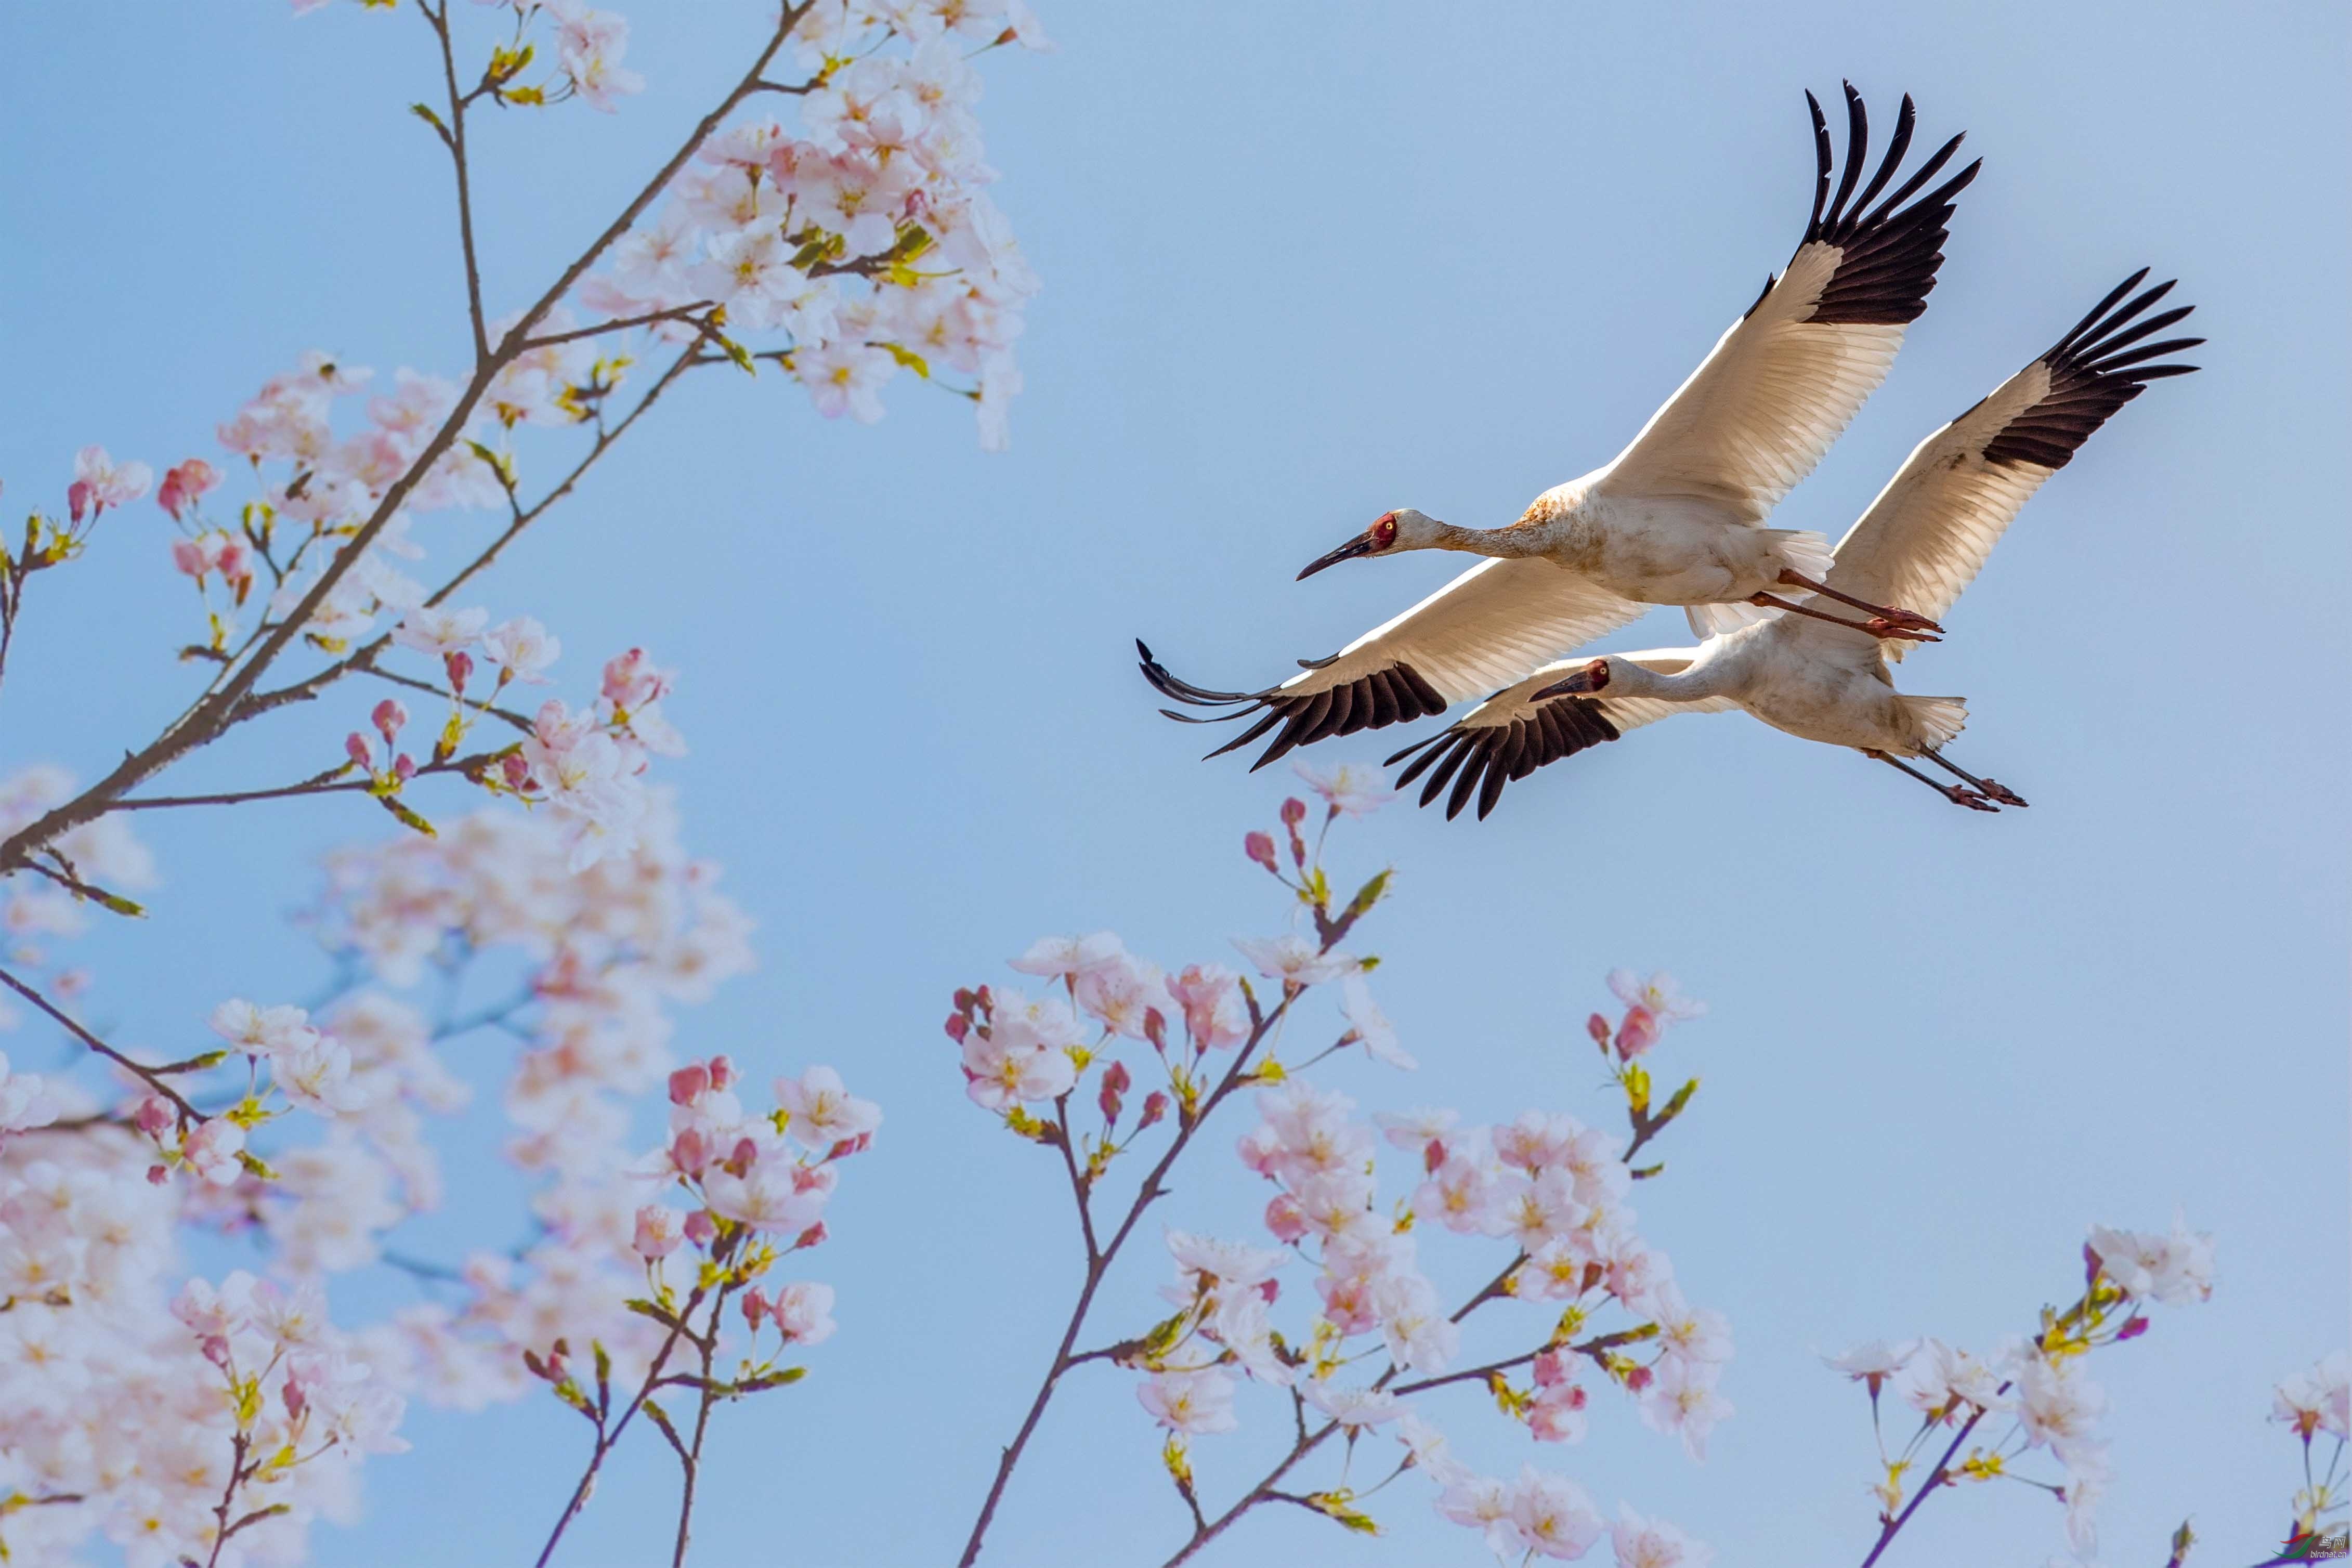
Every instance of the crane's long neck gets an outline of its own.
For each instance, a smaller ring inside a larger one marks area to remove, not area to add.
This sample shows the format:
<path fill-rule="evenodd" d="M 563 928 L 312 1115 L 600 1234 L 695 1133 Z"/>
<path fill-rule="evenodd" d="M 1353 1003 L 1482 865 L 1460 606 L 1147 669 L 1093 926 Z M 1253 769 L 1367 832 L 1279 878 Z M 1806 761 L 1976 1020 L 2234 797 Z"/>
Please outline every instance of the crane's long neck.
<path fill-rule="evenodd" d="M 1544 554 L 1549 541 L 1542 528 L 1521 523 L 1496 529 L 1469 529 L 1447 523 L 1436 523 L 1435 548 L 1479 554 L 1492 558 L 1522 558 Z"/>
<path fill-rule="evenodd" d="M 1695 658 L 1678 674 L 1661 673 L 1632 660 L 1612 657 L 1607 660 L 1611 678 L 1601 694 L 1609 697 L 1650 698 L 1680 702 L 1697 701 L 1717 697 L 1736 695 L 1734 671 L 1727 661 Z"/>

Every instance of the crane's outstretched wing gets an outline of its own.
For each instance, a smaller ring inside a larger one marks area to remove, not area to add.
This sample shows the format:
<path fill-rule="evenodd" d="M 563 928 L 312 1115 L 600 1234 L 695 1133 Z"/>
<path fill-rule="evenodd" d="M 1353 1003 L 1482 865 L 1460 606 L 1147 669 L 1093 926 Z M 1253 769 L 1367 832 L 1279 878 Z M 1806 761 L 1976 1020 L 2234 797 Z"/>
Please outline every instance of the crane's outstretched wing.
<path fill-rule="evenodd" d="M 1738 522 L 1758 523 L 1814 467 L 1890 369 L 1908 323 L 1922 314 L 1936 279 L 1954 197 L 1976 176 L 1980 160 L 1905 207 L 1901 206 L 1949 162 L 1962 138 L 1954 136 L 1874 209 L 1870 205 L 1895 174 L 1911 140 L 1916 112 L 1906 95 L 1887 154 L 1856 197 L 1867 144 L 1866 114 L 1851 83 L 1844 87 L 1849 125 L 1846 162 L 1832 201 L 1831 142 L 1819 102 L 1808 92 L 1819 164 L 1811 219 L 1790 263 L 1595 484 L 1597 492 L 1627 497 L 1689 497 L 1715 503 Z"/>
<path fill-rule="evenodd" d="M 2126 279 L 2060 341 L 1965 413 L 1921 443 L 1838 546 L 1829 585 L 1873 604 L 1897 605 L 1938 620 L 1949 610 L 2028 499 L 2112 416 L 2153 380 L 2191 373 L 2196 365 L 2147 363 L 2200 344 L 2195 336 L 2143 342 L 2189 315 L 2194 307 L 2179 307 L 2138 319 L 2175 286 L 2168 281 L 2125 300 L 2147 275 L 2145 268 Z M 1900 658 L 1904 647 L 1890 643 L 1889 655 Z M 1821 635 L 1849 636 L 1823 625 Z"/>
<path fill-rule="evenodd" d="M 1542 558 L 1485 560 L 1402 614 L 1355 640 L 1328 660 L 1302 663 L 1303 672 L 1276 687 L 1251 692 L 1220 692 L 1193 686 L 1171 675 L 1139 641 L 1142 674 L 1160 694 L 1188 706 L 1228 708 L 1210 721 L 1163 710 L 1179 721 L 1213 721 L 1261 714 L 1256 722 L 1210 756 L 1239 748 L 1282 725 L 1252 771 L 1302 744 L 1440 713 L 1452 703 L 1477 695 L 1637 618 L 1651 607 L 1622 598 Z"/>
<path fill-rule="evenodd" d="M 1724 697 L 1681 703 L 1654 698 L 1615 699 L 1565 695 L 1538 701 L 1533 695 L 1579 668 L 1580 660 L 1565 660 L 1547 665 L 1486 700 L 1453 726 L 1386 759 L 1391 765 L 1420 753 L 1396 778 L 1401 790 L 1428 772 L 1419 804 L 1427 807 L 1452 783 L 1445 816 L 1451 820 L 1475 796 L 1481 820 L 1492 811 L 1507 783 L 1525 777 L 1537 768 L 1621 737 L 1624 732 L 1678 712 L 1729 711 L 1735 705 Z M 1619 656 L 1664 675 L 1679 674 L 1697 653 L 1696 648 L 1651 650 Z"/>

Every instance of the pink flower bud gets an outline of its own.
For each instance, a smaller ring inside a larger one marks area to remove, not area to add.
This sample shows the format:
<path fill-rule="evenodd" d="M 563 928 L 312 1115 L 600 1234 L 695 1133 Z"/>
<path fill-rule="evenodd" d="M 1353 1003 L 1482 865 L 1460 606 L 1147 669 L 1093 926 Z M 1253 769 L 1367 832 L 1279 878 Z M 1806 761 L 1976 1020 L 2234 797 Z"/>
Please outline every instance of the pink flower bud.
<path fill-rule="evenodd" d="M 1659 1029 L 1655 1016 L 1650 1009 L 1637 1005 L 1630 1007 L 1616 1035 L 1615 1047 L 1621 1058 L 1629 1061 L 1645 1053 L 1657 1043 Z"/>
<path fill-rule="evenodd" d="M 345 744 L 346 752 L 352 761 L 363 768 L 371 766 L 370 743 L 364 735 L 358 731 L 352 731 L 348 735 Z"/>
<path fill-rule="evenodd" d="M 530 781 L 530 763 L 520 752 L 509 752 L 500 761 L 501 773 L 509 788 L 520 791 L 527 787 Z"/>
<path fill-rule="evenodd" d="M 1645 1390 L 1655 1378 L 1652 1368 L 1645 1366 L 1636 1366 L 1625 1377 L 1625 1385 L 1629 1392 L 1638 1394 Z"/>
<path fill-rule="evenodd" d="M 140 1131 L 151 1136 L 159 1136 L 171 1128 L 176 1119 L 174 1108 L 160 1095 L 150 1095 L 142 1100 L 134 1112 L 134 1122 Z"/>
<path fill-rule="evenodd" d="M 1432 1139 L 1425 1147 L 1423 1154 L 1425 1173 L 1433 1174 L 1444 1165 L 1447 1157 L 1446 1148 L 1442 1140 Z"/>
<path fill-rule="evenodd" d="M 943 1029 L 951 1040 L 960 1045 L 965 1041 L 970 1028 L 970 1020 L 966 1013 L 952 1014 L 946 1021 Z"/>
<path fill-rule="evenodd" d="M 1303 1209 L 1295 1197 L 1285 1192 L 1270 1201 L 1265 1210 L 1264 1219 L 1267 1229 L 1277 1240 L 1286 1245 L 1297 1242 L 1307 1233 L 1308 1227 Z"/>
<path fill-rule="evenodd" d="M 681 1106 L 688 1106 L 700 1100 L 711 1086 L 711 1077 L 709 1068 L 703 1063 L 696 1062 L 673 1071 L 668 1078 L 668 1093 L 671 1103 Z"/>
<path fill-rule="evenodd" d="M 773 1307 L 756 1287 L 746 1290 L 740 1300 L 740 1310 L 748 1330 L 756 1335 L 763 1319 L 773 1314 Z"/>
<path fill-rule="evenodd" d="M 2118 1342 L 2134 1339 L 2147 1331 L 2150 1321 L 2145 1317 L 2136 1315 L 2123 1325 L 2116 1337 Z"/>
<path fill-rule="evenodd" d="M 723 1091 L 730 1088 L 740 1076 L 730 1057 L 722 1054 L 710 1058 L 709 1067 L 711 1088 L 715 1090 Z"/>
<path fill-rule="evenodd" d="M 1588 1034 L 1604 1051 L 1608 1048 L 1612 1031 L 1607 1019 L 1601 1014 L 1596 1012 L 1589 1016 L 1586 1026 Z"/>
<path fill-rule="evenodd" d="M 824 1221 L 819 1221 L 803 1231 L 795 1241 L 795 1247 L 801 1249 L 810 1248 L 821 1245 L 828 1238 L 829 1233 Z"/>
<path fill-rule="evenodd" d="M 380 701 L 372 711 L 371 721 L 389 744 L 396 741 L 397 735 L 409 721 L 409 715 L 404 705 L 394 699 L 388 698 Z"/>
<path fill-rule="evenodd" d="M 1131 1078 L 1124 1063 L 1115 1062 L 1105 1071 L 1098 1093 L 1097 1103 L 1107 1121 L 1116 1121 L 1122 1107 L 1122 1095 L 1130 1087 Z"/>
<path fill-rule="evenodd" d="M 200 1350 L 205 1360 L 217 1366 L 227 1367 L 231 1357 L 231 1348 L 227 1338 L 217 1334 L 204 1336 L 200 1342 Z"/>
<path fill-rule="evenodd" d="M 677 1133 L 671 1144 L 669 1157 L 672 1166 L 681 1174 L 690 1177 L 698 1175 L 709 1163 L 709 1156 L 705 1137 L 699 1130 L 688 1129 Z"/>
<path fill-rule="evenodd" d="M 250 581 L 254 574 L 254 552 L 252 543 L 244 535 L 222 533 L 216 536 L 220 541 L 215 564 L 225 580 L 233 584 Z"/>
<path fill-rule="evenodd" d="M 687 1240 L 697 1247 L 707 1246 L 717 1235 L 716 1222 L 709 1211 L 698 1209 L 688 1215 L 684 1222 L 683 1228 Z"/>
<path fill-rule="evenodd" d="M 68 497 L 70 521 L 78 523 L 82 521 L 89 506 L 93 493 L 93 488 L 88 481 L 78 479 L 68 485 Z"/>
<path fill-rule="evenodd" d="M 1280 809 L 1280 819 L 1286 827 L 1296 829 L 1306 818 L 1307 807 L 1302 800 L 1291 796 L 1284 801 Z"/>
<path fill-rule="evenodd" d="M 474 668 L 474 662 L 470 655 L 459 649 L 444 655 L 445 668 L 454 694 L 462 695 Z"/>
<path fill-rule="evenodd" d="M 157 492 L 157 502 L 176 521 L 181 520 L 184 510 L 219 483 L 220 476 L 211 464 L 201 458 L 191 458 L 168 469 Z"/>
<path fill-rule="evenodd" d="M 150 1185 L 162 1186 L 166 1184 L 169 1179 L 168 1168 L 161 1164 L 153 1164 L 149 1167 L 146 1173 L 146 1178 Z"/>
<path fill-rule="evenodd" d="M 289 1374 L 281 1389 L 281 1396 L 289 1419 L 299 1421 L 307 1405 L 307 1398 L 299 1381 Z"/>
<path fill-rule="evenodd" d="M 1139 1130 L 1153 1126 L 1165 1116 L 1170 1105 L 1170 1098 L 1165 1091 L 1154 1090 L 1146 1098 L 1141 1120 L 1139 1125 Z"/>
<path fill-rule="evenodd" d="M 413 779 L 416 771 L 416 765 L 412 757 L 404 752 L 396 757 L 390 771 L 393 776 L 403 784 Z"/>
<path fill-rule="evenodd" d="M 1246 858 L 1271 871 L 1278 871 L 1278 866 L 1275 843 L 1271 835 L 1259 831 L 1253 831 L 1245 836 L 1244 847 Z"/>

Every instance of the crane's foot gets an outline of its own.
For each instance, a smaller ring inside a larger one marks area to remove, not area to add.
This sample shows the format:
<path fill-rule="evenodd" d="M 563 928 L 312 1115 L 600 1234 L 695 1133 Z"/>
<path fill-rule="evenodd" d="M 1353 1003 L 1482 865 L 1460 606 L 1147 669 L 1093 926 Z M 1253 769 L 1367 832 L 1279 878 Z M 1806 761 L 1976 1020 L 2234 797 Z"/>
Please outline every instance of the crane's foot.
<path fill-rule="evenodd" d="M 2000 808 L 1992 800 L 1972 789 L 1959 785 L 1934 785 L 1937 790 L 1955 805 L 1981 812 L 1997 813 Z"/>
<path fill-rule="evenodd" d="M 1979 781 L 1983 795 L 2002 805 L 2020 807 L 2027 807 L 2030 803 L 1997 781 L 1989 777 Z"/>

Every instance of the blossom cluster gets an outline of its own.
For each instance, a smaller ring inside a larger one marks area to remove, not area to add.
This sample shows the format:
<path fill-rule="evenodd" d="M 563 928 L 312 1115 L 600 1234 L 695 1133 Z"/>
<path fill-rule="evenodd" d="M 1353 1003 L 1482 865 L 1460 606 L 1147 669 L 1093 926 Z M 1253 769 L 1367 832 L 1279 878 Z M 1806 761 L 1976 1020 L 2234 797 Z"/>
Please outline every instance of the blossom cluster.
<path fill-rule="evenodd" d="M 787 45 L 809 72 L 799 87 L 799 131 L 770 118 L 731 124 L 700 150 L 697 167 L 679 175 L 660 210 L 616 245 L 610 267 L 584 280 L 574 295 L 583 311 L 619 321 L 668 318 L 656 331 L 687 338 L 704 329 L 682 324 L 718 305 L 726 333 L 782 338 L 782 347 L 733 351 L 748 368 L 754 358 L 772 358 L 801 383 L 821 414 L 871 422 L 882 416 L 881 390 L 902 368 L 928 380 L 940 365 L 969 375 L 985 447 L 1004 446 L 1009 399 L 1021 386 L 1013 352 L 1025 302 L 1038 288 L 1004 216 L 983 189 L 997 176 L 984 163 L 975 109 L 982 85 L 972 57 L 1003 43 L 1045 47 L 1043 34 L 1021 0 L 896 5 L 820 0 L 802 7 Z"/>
<path fill-rule="evenodd" d="M 117 1543 L 131 1568 L 196 1560 L 236 1564 L 251 1553 L 274 1562 L 299 1557 L 311 1520 L 352 1516 L 360 1456 L 398 1449 L 402 1399 L 352 1338 L 331 1326 L 316 1286 L 277 1284 L 236 1272 L 215 1288 L 197 1279 L 167 1295 L 188 1188 L 148 1181 L 148 1153 L 136 1134 L 101 1123 L 66 1136 L 29 1136 L 0 1148 L 0 1484 L 19 1504 L 0 1515 L 0 1544 L 23 1562 L 58 1561 L 95 1532 Z M 89 1106 L 68 1087 L 77 1115 Z"/>
<path fill-rule="evenodd" d="M 2352 1439 L 2352 1357 L 2339 1350 L 2274 1385 L 2272 1418 L 2299 1438 L 2303 1453 L 2303 1484 L 2291 1499 L 2292 1521 L 2283 1555 L 2292 1557 L 2299 1546 L 2314 1556 L 2323 1554 L 2311 1550 L 2324 1531 L 2343 1531 L 2347 1509 L 2352 1507 L 2352 1479 L 2346 1475 L 2347 1446 Z M 2314 1468 L 2314 1446 L 2323 1435 L 2336 1440 L 2323 1467 Z"/>
<path fill-rule="evenodd" d="M 1261 1387 L 1300 1436 L 1295 1461 L 1335 1434 L 1349 1444 L 1386 1429 L 1403 1445 L 1397 1465 L 1430 1478 L 1443 1516 L 1478 1530 L 1502 1559 L 1581 1556 L 1610 1526 L 1568 1479 L 1530 1467 L 1517 1481 L 1486 1478 L 1454 1457 L 1422 1398 L 1455 1384 L 1476 1385 L 1538 1443 L 1574 1443 L 1586 1436 L 1591 1386 L 1614 1386 L 1696 1458 L 1729 1406 L 1717 1389 L 1731 1342 L 1722 1317 L 1686 1301 L 1665 1256 L 1640 1237 L 1629 1198 L 1635 1181 L 1658 1173 L 1633 1156 L 1688 1105 L 1696 1082 L 1654 1110 L 1643 1057 L 1673 1021 L 1698 1015 L 1666 977 L 1611 976 L 1626 1005 L 1622 1021 L 1592 1020 L 1612 1081 L 1625 1094 L 1630 1140 L 1554 1110 L 1529 1110 L 1505 1123 L 1470 1126 L 1446 1110 L 1360 1118 L 1352 1099 L 1305 1076 L 1331 1057 L 1414 1066 L 1368 987 L 1378 960 L 1341 945 L 1388 890 L 1384 871 L 1343 902 L 1332 892 L 1321 856 L 1330 826 L 1376 808 L 1383 795 L 1358 771 L 1300 771 L 1324 808 L 1318 826 L 1303 799 L 1284 802 L 1277 832 L 1247 835 L 1244 856 L 1281 883 L 1299 922 L 1291 931 L 1234 941 L 1248 973 L 1205 962 L 1170 972 L 1136 956 L 1112 933 L 1041 939 L 1011 964 L 1051 987 L 1041 998 L 985 986 L 959 991 L 947 1026 L 970 1097 L 1024 1139 L 1061 1151 L 1078 1206 L 1090 1268 L 1105 1269 L 1198 1131 L 1236 1094 L 1254 1101 L 1258 1119 L 1235 1145 L 1243 1165 L 1272 1185 L 1257 1241 L 1171 1228 L 1164 1234 L 1176 1278 L 1161 1290 L 1173 1313 L 1096 1353 L 1139 1374 L 1135 1397 L 1163 1436 L 1162 1459 L 1201 1531 L 1209 1531 L 1191 1462 L 1193 1440 L 1238 1427 L 1244 1389 Z M 1647 1568 L 1706 1562 L 1704 1547 L 1627 1510 L 1614 1527 L 1621 1562 Z M 1421 1255 L 1423 1237 L 1495 1247 L 1477 1273 L 1489 1281 L 1454 1307 Z M 1535 1308 L 1515 1354 L 1462 1370 L 1465 1321 L 1490 1305 L 1492 1318 Z M 1097 1214 L 1104 1183 L 1119 1159 L 1158 1157 L 1122 1222 Z M 1307 998 L 1328 992 L 1338 1017 L 1328 1042 L 1286 1064 L 1276 1049 L 1304 1028 Z M 1343 1485 L 1292 1498 L 1354 1529 L 1377 1529 Z M 1381 1167 L 1392 1160 L 1406 1179 L 1384 1200 Z M 1295 1267 L 1307 1271 L 1305 1289 L 1283 1289 Z"/>
<path fill-rule="evenodd" d="M 2046 1449 L 2063 1468 L 2062 1483 L 2032 1483 L 2054 1493 L 2065 1505 L 2064 1528 L 2072 1550 L 2085 1563 L 2097 1556 L 2097 1509 L 2113 1474 L 2102 1423 L 2107 1397 L 2084 1369 L 2086 1355 L 2095 1348 L 2136 1339 L 2149 1330 L 2148 1305 L 2182 1305 L 2209 1300 L 2213 1287 L 2213 1240 L 2177 1221 L 2168 1232 L 2142 1232 L 2093 1226 L 2084 1248 L 2084 1285 L 2081 1297 L 2064 1310 L 2045 1310 L 2038 1333 L 2008 1337 L 1983 1357 L 1935 1339 L 1869 1343 L 1827 1360 L 1829 1366 L 1867 1387 L 1875 1426 L 1882 1393 L 1889 1391 L 1920 1418 L 1916 1432 L 1899 1453 L 1889 1455 L 1881 1437 L 1882 1479 L 1875 1488 L 1883 1529 L 1891 1536 L 1924 1494 L 1944 1486 L 2022 1477 L 2015 1467 L 2032 1450 Z M 1949 1450 L 1915 1493 L 1905 1485 L 1927 1447 L 1948 1436 Z M 2005 1429 L 1982 1427 L 1988 1417 L 2008 1423 Z M 1994 1441 L 1979 1440 L 1990 1429 L 2001 1431 Z"/>
<path fill-rule="evenodd" d="M 510 1159 L 540 1184 L 531 1200 L 534 1237 L 513 1252 L 483 1247 L 457 1266 L 457 1289 L 399 1314 L 400 1359 L 427 1399 L 468 1408 L 527 1390 L 519 1351 L 547 1352 L 556 1339 L 604 1340 L 619 1355 L 645 1350 L 649 1335 L 625 1310 L 644 1266 L 632 1246 L 635 1212 L 650 1195 L 632 1121 L 633 1106 L 661 1089 L 671 1069 L 669 1005 L 706 1000 L 718 982 L 750 966 L 747 919 L 718 888 L 718 868 L 684 851 L 671 797 L 651 790 L 635 847 L 577 868 L 565 833 L 543 818 L 488 810 L 454 823 L 435 839 L 414 836 L 330 857 L 328 898 L 314 917 L 322 941 L 355 971 L 374 980 L 339 1002 L 333 1017 L 366 1020 L 373 1033 L 432 1060 L 431 1041 L 492 1028 L 522 1042 L 503 1094 Z M 498 998 L 477 1011 L 432 1019 L 400 995 L 432 976 L 444 984 L 503 962 L 508 976 Z M 425 1207 L 439 1194 L 439 1176 L 423 1140 L 401 1138 L 375 1177 L 345 1184 L 352 1192 L 396 1173 L 410 1207 Z"/>

